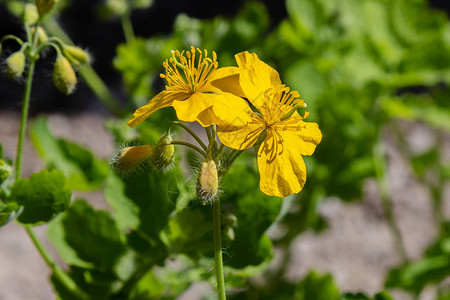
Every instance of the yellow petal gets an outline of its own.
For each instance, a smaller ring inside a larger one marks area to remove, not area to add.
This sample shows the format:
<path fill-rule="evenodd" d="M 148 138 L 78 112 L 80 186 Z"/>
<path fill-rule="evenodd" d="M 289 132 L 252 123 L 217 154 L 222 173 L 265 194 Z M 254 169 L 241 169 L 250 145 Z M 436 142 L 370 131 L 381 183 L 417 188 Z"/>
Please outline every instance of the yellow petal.
<path fill-rule="evenodd" d="M 185 93 L 169 91 L 165 90 L 158 94 L 153 98 L 145 105 L 139 108 L 135 111 L 132 119 L 127 122 L 130 127 L 134 127 L 139 124 L 147 118 L 153 113 L 159 109 L 171 106 L 174 100 L 182 100 L 188 97 L 189 95 Z"/>
<path fill-rule="evenodd" d="M 265 140 L 261 145 L 258 151 L 258 167 L 260 175 L 260 188 L 263 193 L 273 196 L 284 197 L 300 191 L 304 186 L 306 179 L 306 167 L 299 149 L 289 143 L 283 138 L 272 128 L 268 128 L 267 132 L 267 136 Z"/>
<path fill-rule="evenodd" d="M 176 111 L 177 116 L 179 120 L 189 122 L 193 122 L 198 121 L 202 126 L 206 127 L 210 125 L 212 120 L 208 120 L 207 118 L 200 120 L 198 120 L 198 116 L 212 106 L 214 100 L 215 94 L 198 93 L 194 93 L 187 99 L 183 101 L 174 101 L 172 105 Z"/>
<path fill-rule="evenodd" d="M 263 106 L 264 92 L 270 88 L 276 88 L 282 85 L 278 72 L 274 69 L 259 59 L 256 54 L 245 51 L 237 54 L 235 56 L 237 63 L 240 69 L 240 85 L 246 96 L 255 107 L 259 109 Z"/>
<path fill-rule="evenodd" d="M 240 85 L 239 80 L 239 68 L 235 67 L 225 67 L 217 70 L 212 74 L 211 79 L 211 85 L 216 88 L 224 92 L 228 92 L 240 97 L 246 97 Z"/>
<path fill-rule="evenodd" d="M 300 119 L 293 118 L 289 118 L 285 120 L 274 125 L 273 127 L 285 142 L 291 146 L 297 149 L 301 155 L 312 155 L 315 150 L 316 146 L 321 142 L 322 136 L 321 132 L 317 124 L 312 122 L 305 122 Z M 297 117 L 301 118 L 300 116 Z"/>
<path fill-rule="evenodd" d="M 249 122 L 244 120 L 237 120 L 234 122 L 227 125 L 218 126 L 217 130 L 218 136 L 222 143 L 226 145 L 227 147 L 240 150 L 247 149 L 254 145 L 265 128 L 265 123 L 260 117 L 253 113 L 250 114 L 252 119 Z"/>

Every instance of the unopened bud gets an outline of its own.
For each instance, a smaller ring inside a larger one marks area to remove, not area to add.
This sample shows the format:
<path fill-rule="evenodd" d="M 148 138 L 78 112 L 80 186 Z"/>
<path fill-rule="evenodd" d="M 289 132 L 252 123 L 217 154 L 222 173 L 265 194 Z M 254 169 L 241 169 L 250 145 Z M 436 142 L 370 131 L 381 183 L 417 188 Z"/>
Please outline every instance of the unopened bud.
<path fill-rule="evenodd" d="M 77 79 L 74 71 L 70 63 L 64 56 L 58 55 L 54 65 L 53 74 L 53 82 L 56 88 L 62 92 L 66 94 L 72 93 L 77 83 Z"/>
<path fill-rule="evenodd" d="M 24 10 L 22 17 L 23 22 L 28 25 L 34 25 L 39 19 L 39 14 L 37 9 L 35 5 L 30 3 L 25 5 Z"/>
<path fill-rule="evenodd" d="M 197 183 L 197 194 L 203 203 L 211 202 L 216 197 L 218 190 L 219 184 L 217 167 L 213 159 L 207 158 L 202 164 L 199 175 Z"/>
<path fill-rule="evenodd" d="M 136 169 L 144 162 L 149 159 L 152 155 L 154 150 L 152 146 L 148 145 L 144 145 L 138 146 L 127 147 L 121 150 L 112 160 L 110 164 L 111 166 L 121 173 L 128 173 Z"/>
<path fill-rule="evenodd" d="M 37 40 L 37 45 L 40 45 L 48 40 L 48 37 L 44 29 L 40 26 L 36 27 L 33 27 L 32 29 L 32 33 L 33 35 L 36 30 Z M 36 28 L 38 29 L 35 29 Z"/>
<path fill-rule="evenodd" d="M 23 74 L 25 67 L 25 54 L 20 51 L 19 51 L 12 54 L 8 57 L 6 61 L 7 67 L 8 76 L 11 78 L 15 78 L 19 77 Z"/>
<path fill-rule="evenodd" d="M 0 159 L 0 185 L 9 177 L 13 170 L 11 166 L 4 161 Z"/>
<path fill-rule="evenodd" d="M 34 0 L 35 3 L 40 16 L 42 17 L 43 16 L 52 10 L 57 2 L 59 2 L 59 0 Z"/>
<path fill-rule="evenodd" d="M 173 167 L 175 159 L 175 151 L 174 147 L 171 143 L 172 139 L 169 134 L 164 134 L 157 143 L 155 150 L 152 157 L 153 163 L 156 168 L 165 172 L 169 170 Z"/>
<path fill-rule="evenodd" d="M 67 45 L 66 47 L 65 45 L 63 52 L 65 57 L 69 60 L 72 65 L 77 66 L 88 64 L 90 63 L 91 59 L 89 54 L 85 51 L 79 47 Z"/>

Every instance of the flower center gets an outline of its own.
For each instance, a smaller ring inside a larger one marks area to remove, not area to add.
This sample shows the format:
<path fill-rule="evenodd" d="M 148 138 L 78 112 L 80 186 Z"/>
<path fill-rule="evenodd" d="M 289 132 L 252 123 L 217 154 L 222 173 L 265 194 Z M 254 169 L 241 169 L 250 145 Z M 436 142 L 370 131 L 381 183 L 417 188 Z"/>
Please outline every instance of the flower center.
<path fill-rule="evenodd" d="M 264 111 L 263 115 L 267 125 L 269 127 L 279 122 L 287 119 L 292 116 L 297 109 L 307 107 L 303 100 L 299 99 L 300 95 L 297 91 L 290 91 L 289 87 L 284 86 L 286 85 L 282 85 L 277 88 L 273 88 L 269 89 L 265 92 L 266 101 L 264 103 Z"/>
<path fill-rule="evenodd" d="M 165 61 L 163 65 L 167 74 L 160 74 L 160 77 L 166 79 L 168 84 L 167 88 L 177 91 L 186 92 L 192 94 L 201 90 L 201 88 L 205 86 L 208 81 L 208 76 L 218 68 L 217 55 L 213 50 L 212 55 L 212 59 L 208 57 L 208 54 L 206 48 L 203 53 L 199 48 L 195 49 L 192 45 L 190 51 L 182 51 L 181 53 L 177 50 L 172 52 L 172 57 Z"/>

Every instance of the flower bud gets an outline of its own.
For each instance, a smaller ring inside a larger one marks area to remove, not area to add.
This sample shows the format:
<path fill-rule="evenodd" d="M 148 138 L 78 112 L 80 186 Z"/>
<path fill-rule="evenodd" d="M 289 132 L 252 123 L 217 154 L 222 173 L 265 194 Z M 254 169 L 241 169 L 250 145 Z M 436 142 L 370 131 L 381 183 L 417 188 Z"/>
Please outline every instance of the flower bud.
<path fill-rule="evenodd" d="M 24 10 L 22 17 L 23 22 L 28 25 L 34 25 L 39 19 L 39 14 L 37 10 L 37 7 L 33 4 L 30 3 L 25 5 Z"/>
<path fill-rule="evenodd" d="M 169 143 L 173 140 L 172 139 L 169 134 L 164 134 L 157 143 L 155 150 L 152 157 L 153 163 L 156 168 L 165 172 L 169 171 L 173 167 L 175 159 L 175 151 L 174 146 Z"/>
<path fill-rule="evenodd" d="M 11 166 L 4 161 L 0 159 L 0 185 L 7 179 L 12 172 L 13 170 Z"/>
<path fill-rule="evenodd" d="M 8 57 L 6 61 L 7 67 L 8 76 L 11 78 L 15 78 L 19 77 L 23 74 L 25 67 L 25 54 L 20 51 L 19 51 L 12 54 Z"/>
<path fill-rule="evenodd" d="M 36 35 L 37 33 L 37 45 L 40 45 L 48 40 L 48 37 L 44 29 L 40 26 L 36 27 L 33 27 L 32 30 L 32 34 L 34 34 L 35 30 L 37 30 Z M 38 29 L 35 29 L 36 28 Z"/>
<path fill-rule="evenodd" d="M 216 164 L 213 159 L 207 158 L 202 164 L 199 175 L 197 183 L 197 194 L 202 202 L 205 203 L 212 201 L 216 197 L 218 190 L 219 183 L 218 178 L 218 173 L 217 169 Z"/>
<path fill-rule="evenodd" d="M 88 64 L 90 63 L 91 59 L 89 54 L 85 51 L 79 47 L 67 45 L 66 47 L 65 45 L 63 52 L 65 57 L 69 60 L 72 65 L 77 66 Z"/>
<path fill-rule="evenodd" d="M 135 146 L 123 148 L 112 160 L 110 164 L 111 166 L 121 173 L 127 173 L 136 169 L 144 162 L 152 156 L 154 149 L 151 145 L 143 145 L 141 146 Z"/>
<path fill-rule="evenodd" d="M 42 17 L 43 16 L 52 10 L 56 3 L 60 1 L 58 0 L 34 0 L 35 3 L 40 16 Z"/>
<path fill-rule="evenodd" d="M 62 92 L 66 94 L 72 93 L 77 83 L 77 79 L 74 71 L 71 65 L 67 59 L 63 55 L 58 55 L 54 65 L 53 74 L 53 82 L 56 88 Z"/>

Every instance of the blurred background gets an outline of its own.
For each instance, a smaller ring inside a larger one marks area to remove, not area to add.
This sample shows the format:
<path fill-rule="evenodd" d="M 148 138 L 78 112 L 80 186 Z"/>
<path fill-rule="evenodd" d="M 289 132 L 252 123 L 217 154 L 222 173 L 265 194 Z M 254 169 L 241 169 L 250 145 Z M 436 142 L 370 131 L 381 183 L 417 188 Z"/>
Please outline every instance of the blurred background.
<path fill-rule="evenodd" d="M 278 70 L 284 83 L 298 91 L 308 105 L 309 121 L 317 122 L 323 133 L 323 140 L 312 157 L 305 158 L 308 170 L 308 183 L 299 195 L 284 199 L 277 227 L 270 227 L 266 232 L 274 244 L 275 256 L 268 276 L 273 282 L 264 289 L 257 278 L 249 283 L 255 299 L 276 299 L 277 289 L 300 281 L 307 276 L 330 273 L 340 291 L 375 293 L 387 287 L 395 299 L 450 299 L 450 89 L 450 30 L 449 1 L 403 0 L 308 0 L 224 1 L 79 0 L 60 3 L 55 16 L 44 23 L 46 30 L 87 50 L 93 57 L 92 69 L 79 69 L 77 91 L 65 97 L 52 85 L 51 76 L 55 53 L 49 50 L 38 64 L 32 93 L 30 113 L 33 119 L 45 114 L 53 134 L 82 145 L 104 161 L 111 156 L 120 137 L 128 137 L 120 127 L 136 108 L 144 104 L 165 86 L 159 75 L 171 49 L 188 49 L 191 45 L 217 52 L 220 66 L 235 65 L 233 55 L 242 51 L 256 52 L 261 59 Z M 53 298 L 52 286 L 47 279 L 49 272 L 20 227 L 13 224 L 0 228 L 0 300 Z M 15 156 L 23 80 L 0 79 L 0 140 L 7 158 Z M 0 37 L 9 34 L 25 36 L 19 17 L 25 1 L 0 0 Z M 43 168 L 51 158 L 41 160 L 29 140 L 25 149 L 25 177 Z M 79 192 L 96 207 L 107 208 L 102 192 Z M 179 299 L 200 299 L 207 287 L 198 283 Z M 3 44 L 2 59 L 18 49 L 10 42 Z M 42 226 L 38 232 L 44 240 L 46 228 Z"/>

